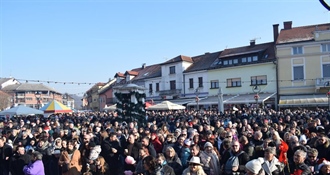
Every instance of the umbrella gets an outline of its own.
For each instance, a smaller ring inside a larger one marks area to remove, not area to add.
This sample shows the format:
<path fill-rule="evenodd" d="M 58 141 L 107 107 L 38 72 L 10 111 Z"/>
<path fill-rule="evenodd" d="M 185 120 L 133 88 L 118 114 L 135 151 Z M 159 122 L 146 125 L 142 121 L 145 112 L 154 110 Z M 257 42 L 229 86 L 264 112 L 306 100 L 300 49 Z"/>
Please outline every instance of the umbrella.
<path fill-rule="evenodd" d="M 44 111 L 46 113 L 71 113 L 72 111 L 73 110 L 63 104 L 55 100 L 54 100 L 50 102 L 41 108 L 40 110 Z"/>
<path fill-rule="evenodd" d="M 0 112 L 0 115 L 21 115 L 38 114 L 44 114 L 44 112 L 40 110 L 28 107 L 21 105 L 14 107 L 10 109 L 3 111 Z"/>
<path fill-rule="evenodd" d="M 176 104 L 169 101 L 163 101 L 163 102 L 149 107 L 146 109 L 151 110 L 177 110 L 184 109 L 187 107 L 180 105 Z"/>
<path fill-rule="evenodd" d="M 111 111 L 115 111 L 117 108 L 115 103 L 114 105 L 108 106 L 103 109 L 104 110 Z"/>

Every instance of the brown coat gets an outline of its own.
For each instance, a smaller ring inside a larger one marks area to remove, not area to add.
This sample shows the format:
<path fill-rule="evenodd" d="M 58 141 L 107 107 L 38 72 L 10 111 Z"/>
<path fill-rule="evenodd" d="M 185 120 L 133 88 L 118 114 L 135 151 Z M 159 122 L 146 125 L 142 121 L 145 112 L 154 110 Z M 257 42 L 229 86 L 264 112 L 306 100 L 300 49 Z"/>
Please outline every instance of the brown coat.
<path fill-rule="evenodd" d="M 80 175 L 82 167 L 81 159 L 81 155 L 79 150 L 75 150 L 73 153 L 71 161 L 70 159 L 67 151 L 63 151 L 59 159 L 59 165 L 61 166 L 65 164 L 65 162 L 69 162 L 69 171 L 61 174 L 64 175 Z"/>

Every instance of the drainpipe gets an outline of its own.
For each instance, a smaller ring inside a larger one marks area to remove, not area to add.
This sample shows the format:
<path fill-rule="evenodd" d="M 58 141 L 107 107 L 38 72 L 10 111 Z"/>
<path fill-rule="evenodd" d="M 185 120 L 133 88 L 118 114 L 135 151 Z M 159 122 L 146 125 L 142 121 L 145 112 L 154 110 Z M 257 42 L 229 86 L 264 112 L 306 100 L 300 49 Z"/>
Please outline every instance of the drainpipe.
<path fill-rule="evenodd" d="M 276 73 L 276 91 L 275 106 L 275 110 L 278 111 L 279 109 L 278 105 L 279 103 L 280 94 L 279 93 L 279 84 L 278 77 L 279 79 L 278 67 L 278 63 L 279 63 L 277 55 L 276 46 L 274 46 L 275 48 L 275 55 L 276 61 L 275 59 Z"/>

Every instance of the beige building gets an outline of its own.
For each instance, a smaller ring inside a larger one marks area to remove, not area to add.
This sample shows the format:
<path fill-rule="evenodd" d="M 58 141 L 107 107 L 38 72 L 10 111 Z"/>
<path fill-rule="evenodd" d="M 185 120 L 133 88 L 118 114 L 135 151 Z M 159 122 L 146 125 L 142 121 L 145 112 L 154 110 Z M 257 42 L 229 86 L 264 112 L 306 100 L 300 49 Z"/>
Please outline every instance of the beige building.
<path fill-rule="evenodd" d="M 278 90 L 280 98 L 279 103 L 279 107 L 293 107 L 298 106 L 302 107 L 321 106 L 328 106 L 328 100 L 326 94 L 330 89 L 329 83 L 330 79 L 330 23 L 297 27 L 292 27 L 292 21 L 284 22 L 284 27 L 281 31 L 277 40 L 276 47 L 278 70 Z"/>
<path fill-rule="evenodd" d="M 99 95 L 99 93 L 98 93 L 101 88 L 106 84 L 104 83 L 97 83 L 86 92 L 86 96 L 83 98 L 86 98 L 88 103 L 87 106 L 88 106 L 87 108 L 91 110 L 99 111 L 100 109 L 100 103 L 101 105 L 99 98 L 100 100 Z"/>
<path fill-rule="evenodd" d="M 22 83 L 24 84 L 19 84 L 9 85 L 1 89 L 3 91 L 11 95 L 11 106 L 23 105 L 34 108 L 39 109 L 45 105 L 46 104 L 53 100 L 62 101 L 62 94 L 57 91 L 54 89 L 42 84 Z"/>

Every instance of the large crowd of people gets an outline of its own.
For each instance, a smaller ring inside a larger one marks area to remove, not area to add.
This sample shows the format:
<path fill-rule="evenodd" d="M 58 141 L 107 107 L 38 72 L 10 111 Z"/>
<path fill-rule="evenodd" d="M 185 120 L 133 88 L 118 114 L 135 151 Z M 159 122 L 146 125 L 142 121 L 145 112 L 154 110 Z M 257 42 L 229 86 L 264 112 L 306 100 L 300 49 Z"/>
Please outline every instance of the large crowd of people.
<path fill-rule="evenodd" d="M 245 174 L 268 175 L 321 175 L 330 174 L 330 123 L 329 125 L 330 111 L 323 109 L 287 109 L 279 111 L 264 109 L 243 108 L 235 111 L 228 110 L 223 113 L 204 110 L 148 111 L 146 115 L 147 123 L 142 124 L 135 121 L 127 123 L 114 112 L 90 112 L 66 114 L 55 114 L 45 118 L 41 116 L 16 116 L 4 121 L 0 121 L 1 134 L 0 141 L 0 175 L 127 175 L 241 175 Z"/>

